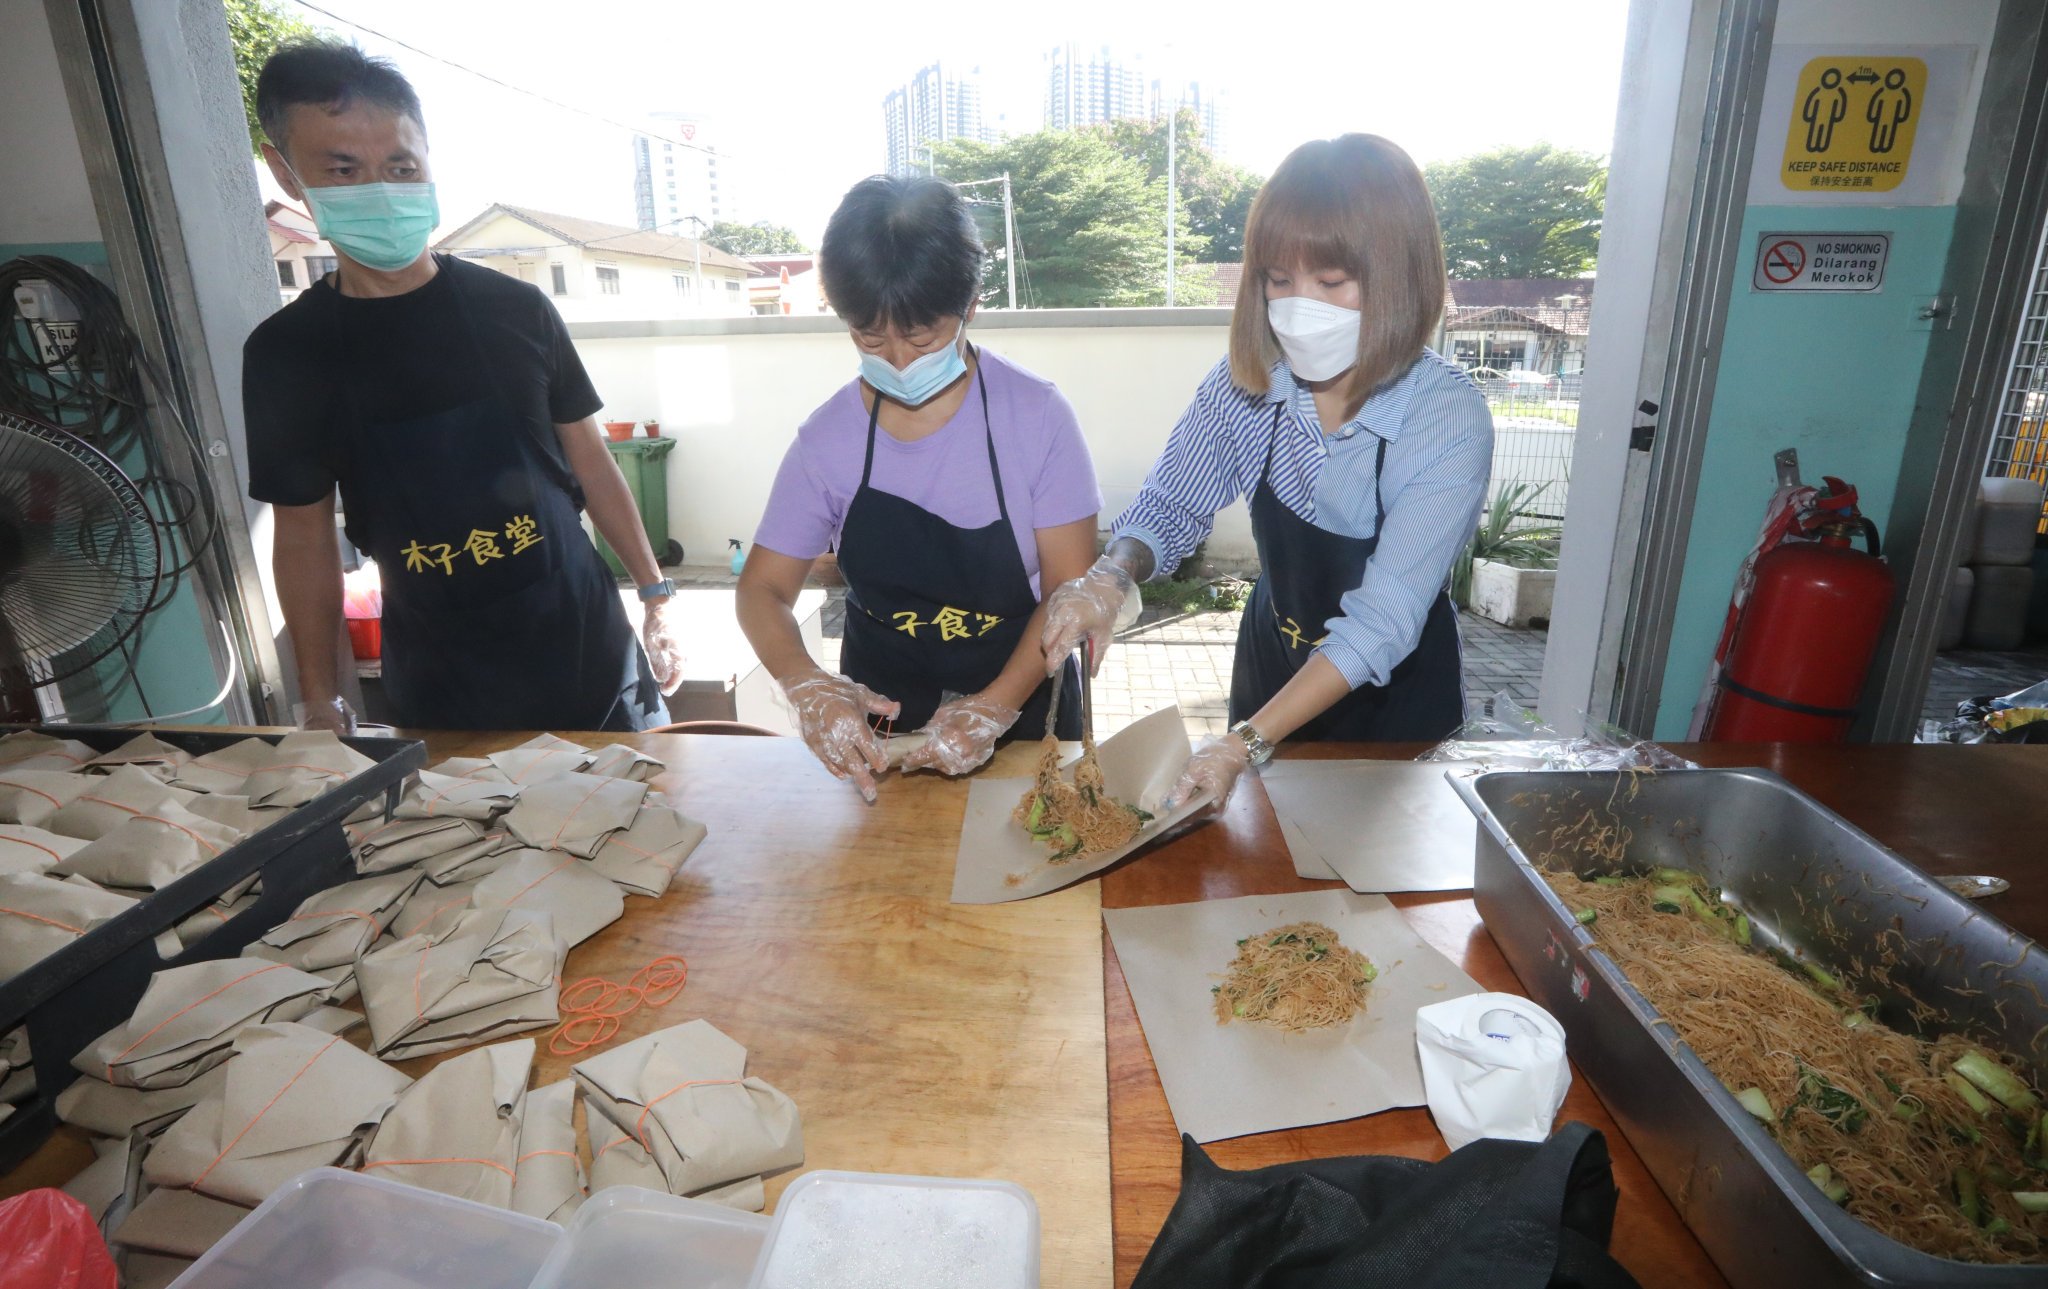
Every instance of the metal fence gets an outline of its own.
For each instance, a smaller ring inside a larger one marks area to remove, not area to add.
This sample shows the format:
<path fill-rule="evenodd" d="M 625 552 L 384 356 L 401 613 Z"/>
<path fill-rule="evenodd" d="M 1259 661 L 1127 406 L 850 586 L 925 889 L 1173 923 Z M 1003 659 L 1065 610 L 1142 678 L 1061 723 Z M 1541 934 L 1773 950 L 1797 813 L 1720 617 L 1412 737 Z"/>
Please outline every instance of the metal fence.
<path fill-rule="evenodd" d="M 1532 306 L 1454 305 L 1447 309 L 1434 346 L 1439 353 L 1463 366 L 1487 399 L 1495 423 L 1495 453 L 1487 497 L 1489 508 L 1506 492 L 1520 484 L 1520 515 L 1510 526 L 1520 528 L 1561 524 L 1566 513 L 1571 459 L 1578 417 L 1589 309 L 1584 301 L 1568 301 Z"/>
<path fill-rule="evenodd" d="M 1987 476 L 2025 478 L 2048 484 L 2048 225 L 2044 227 L 2029 289 L 2022 306 L 2022 317 L 1994 430 L 1994 439 L 1985 472 Z M 2036 530 L 2048 534 L 2048 508 Z"/>

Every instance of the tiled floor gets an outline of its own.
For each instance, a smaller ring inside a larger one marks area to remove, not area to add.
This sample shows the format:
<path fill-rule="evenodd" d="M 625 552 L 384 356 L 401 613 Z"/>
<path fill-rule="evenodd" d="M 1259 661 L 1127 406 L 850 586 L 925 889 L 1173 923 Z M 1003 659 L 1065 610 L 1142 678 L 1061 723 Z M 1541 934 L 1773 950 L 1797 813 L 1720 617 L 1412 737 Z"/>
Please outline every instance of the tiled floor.
<path fill-rule="evenodd" d="M 1192 736 L 1224 730 L 1237 618 L 1235 613 L 1166 614 L 1149 609 L 1108 654 L 1094 688 L 1098 736 L 1106 737 L 1141 716 L 1170 704 L 1178 704 Z M 1505 628 L 1472 614 L 1460 615 L 1468 709 L 1473 709 L 1503 690 L 1523 706 L 1535 706 L 1542 672 L 1545 632 Z M 1938 656 L 1922 713 L 1929 719 L 1947 719 L 1962 699 L 2008 693 L 2048 677 L 2048 646 L 2012 653 L 1954 652 Z M 825 667 L 836 669 L 844 616 L 843 589 L 830 589 L 823 618 Z M 730 585 L 730 578 L 704 578 L 703 584 Z"/>

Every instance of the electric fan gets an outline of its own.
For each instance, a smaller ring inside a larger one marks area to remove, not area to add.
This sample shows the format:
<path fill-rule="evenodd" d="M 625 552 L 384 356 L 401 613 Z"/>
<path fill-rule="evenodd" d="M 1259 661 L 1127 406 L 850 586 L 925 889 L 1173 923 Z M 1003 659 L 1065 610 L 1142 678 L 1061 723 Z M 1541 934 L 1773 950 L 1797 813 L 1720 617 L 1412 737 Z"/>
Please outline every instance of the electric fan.
<path fill-rule="evenodd" d="M 39 420 L 0 410 L 0 719 L 28 722 L 40 720 L 32 690 L 78 673 L 123 646 L 152 606 L 161 571 L 158 529 L 135 482 L 106 455 L 77 436 Z"/>

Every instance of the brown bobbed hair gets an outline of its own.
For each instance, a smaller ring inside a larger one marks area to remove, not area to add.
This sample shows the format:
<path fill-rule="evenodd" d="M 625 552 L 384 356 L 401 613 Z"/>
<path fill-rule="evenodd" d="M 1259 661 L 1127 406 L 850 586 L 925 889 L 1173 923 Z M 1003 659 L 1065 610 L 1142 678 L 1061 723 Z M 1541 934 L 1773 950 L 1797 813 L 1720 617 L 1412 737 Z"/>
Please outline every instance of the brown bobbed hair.
<path fill-rule="evenodd" d="M 1346 381 L 1347 404 L 1355 411 L 1376 389 L 1407 369 L 1420 355 L 1444 310 L 1447 277 L 1437 220 L 1421 171 L 1403 149 L 1381 136 L 1353 133 L 1333 139 L 1311 141 L 1292 151 L 1258 193 L 1249 214 L 1244 243 L 1243 278 L 1231 321 L 1229 355 L 1233 383 L 1249 394 L 1264 395 L 1270 387 L 1272 365 L 1283 355 L 1267 318 L 1265 286 L 1267 271 L 1342 270 L 1360 282 L 1363 314 L 1357 360 Z"/>

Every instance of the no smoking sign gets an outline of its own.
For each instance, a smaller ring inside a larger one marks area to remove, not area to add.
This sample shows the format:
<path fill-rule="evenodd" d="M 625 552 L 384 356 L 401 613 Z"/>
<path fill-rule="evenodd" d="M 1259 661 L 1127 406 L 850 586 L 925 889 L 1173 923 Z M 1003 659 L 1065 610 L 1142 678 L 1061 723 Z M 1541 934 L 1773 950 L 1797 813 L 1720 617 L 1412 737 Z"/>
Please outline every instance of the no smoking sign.
<path fill-rule="evenodd" d="M 1763 233 L 1759 239 L 1752 286 L 1757 291 L 1875 292 L 1881 289 L 1891 240 L 1888 233 Z"/>

